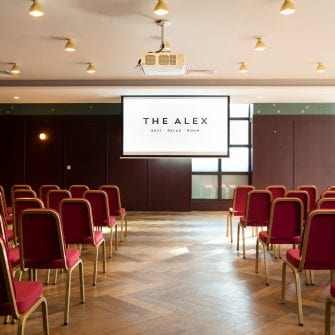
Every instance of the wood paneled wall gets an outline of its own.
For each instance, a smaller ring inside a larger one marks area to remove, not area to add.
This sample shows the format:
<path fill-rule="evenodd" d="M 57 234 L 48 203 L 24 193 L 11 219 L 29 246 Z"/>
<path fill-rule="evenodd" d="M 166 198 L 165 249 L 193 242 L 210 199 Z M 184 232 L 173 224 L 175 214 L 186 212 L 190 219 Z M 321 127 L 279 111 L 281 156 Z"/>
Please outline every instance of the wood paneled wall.
<path fill-rule="evenodd" d="M 254 185 L 259 188 L 263 188 L 270 184 L 283 184 L 290 188 L 294 188 L 303 184 L 313 184 L 317 186 L 320 192 L 329 186 L 335 184 L 335 157 L 333 153 L 335 152 L 335 116 L 267 116 L 256 115 L 253 119 L 253 169 L 252 180 Z"/>
<path fill-rule="evenodd" d="M 36 191 L 43 184 L 57 184 L 61 187 L 67 188 L 72 184 L 86 184 L 91 188 L 96 188 L 103 184 L 117 184 L 121 190 L 123 205 L 129 210 L 190 210 L 191 188 L 191 159 L 168 160 L 164 159 L 120 159 L 122 151 L 121 144 L 121 119 L 120 115 L 104 116 L 12 116 L 1 116 L 0 129 L 0 146 L 3 157 L 0 167 L 0 183 L 5 187 L 8 199 L 11 185 L 22 183 L 31 184 Z M 42 142 L 38 139 L 38 135 L 42 130 L 50 134 L 48 141 Z"/>

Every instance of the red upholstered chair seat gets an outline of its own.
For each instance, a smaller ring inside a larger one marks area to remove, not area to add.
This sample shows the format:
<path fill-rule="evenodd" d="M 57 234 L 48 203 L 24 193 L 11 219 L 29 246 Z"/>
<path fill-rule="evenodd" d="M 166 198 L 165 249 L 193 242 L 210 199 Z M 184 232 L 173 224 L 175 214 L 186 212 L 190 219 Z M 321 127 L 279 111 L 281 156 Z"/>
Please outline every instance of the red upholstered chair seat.
<path fill-rule="evenodd" d="M 14 283 L 16 295 L 16 301 L 18 309 L 20 313 L 23 313 L 30 308 L 31 304 L 32 305 L 39 299 L 43 292 L 43 287 L 41 283 L 40 282 L 32 281 L 25 281 L 21 282 L 15 281 Z"/>
<path fill-rule="evenodd" d="M 257 227 L 267 226 L 268 225 L 268 221 L 253 221 L 249 220 L 247 224 L 248 226 Z M 246 226 L 245 219 L 245 217 L 241 217 L 240 220 L 240 224 L 244 226 Z"/>
<path fill-rule="evenodd" d="M 293 238 L 275 237 L 272 236 L 270 239 L 270 243 L 273 244 L 299 244 L 300 242 L 300 236 L 293 237 Z M 262 231 L 259 233 L 259 237 L 262 242 L 267 243 L 268 233 L 267 231 Z"/>
<path fill-rule="evenodd" d="M 12 241 L 14 238 L 14 234 L 13 230 L 9 229 L 6 229 L 7 240 L 10 241 Z"/>
<path fill-rule="evenodd" d="M 19 248 L 9 248 L 8 251 L 8 258 L 12 267 L 13 268 L 14 268 L 20 264 L 20 257 Z"/>

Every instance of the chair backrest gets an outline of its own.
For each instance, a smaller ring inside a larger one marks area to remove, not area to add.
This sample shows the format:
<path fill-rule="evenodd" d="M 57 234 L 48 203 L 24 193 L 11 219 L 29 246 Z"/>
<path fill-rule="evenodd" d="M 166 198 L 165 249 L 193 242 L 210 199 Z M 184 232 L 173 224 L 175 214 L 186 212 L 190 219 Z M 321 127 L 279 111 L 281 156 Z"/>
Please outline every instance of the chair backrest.
<path fill-rule="evenodd" d="M 301 235 L 303 218 L 303 204 L 301 200 L 297 198 L 281 198 L 276 199 L 272 201 L 270 215 L 268 230 L 268 243 L 270 243 L 271 238 L 274 238 L 278 241 L 283 240 L 282 244 L 288 239 L 300 236 Z"/>
<path fill-rule="evenodd" d="M 266 190 L 253 190 L 248 193 L 246 206 L 245 217 L 245 225 L 264 226 L 268 226 L 272 197 L 271 191 Z"/>
<path fill-rule="evenodd" d="M 96 226 L 109 226 L 110 217 L 108 201 L 108 197 L 106 192 L 101 190 L 89 190 L 84 193 L 84 198 L 88 200 L 90 202 L 91 206 L 93 221 L 93 225 Z"/>
<path fill-rule="evenodd" d="M 110 215 L 118 215 L 120 212 L 122 207 L 121 202 L 120 190 L 119 190 L 118 186 L 114 185 L 101 185 L 99 189 L 104 191 L 107 193 L 108 199 L 108 203 L 109 207 Z"/>
<path fill-rule="evenodd" d="M 301 185 L 296 189 L 308 192 L 309 196 L 309 206 L 308 213 L 316 208 L 316 203 L 318 195 L 317 187 L 314 185 Z"/>
<path fill-rule="evenodd" d="M 266 190 L 270 191 L 272 195 L 272 200 L 276 200 L 275 199 L 280 197 L 284 197 L 286 192 L 287 191 L 285 186 L 283 185 L 270 185 L 266 187 Z"/>
<path fill-rule="evenodd" d="M 317 208 L 320 209 L 335 209 L 335 198 L 322 198 L 318 200 L 317 204 Z"/>
<path fill-rule="evenodd" d="M 248 194 L 251 191 L 255 190 L 255 187 L 251 185 L 240 185 L 235 187 L 234 191 L 233 200 L 233 210 L 237 216 L 243 216 L 245 213 L 247 200 Z"/>
<path fill-rule="evenodd" d="M 303 214 L 304 212 L 303 218 L 305 222 L 309 213 L 308 210 L 310 207 L 309 202 L 310 204 L 309 195 L 307 191 L 299 190 L 291 190 L 287 192 L 285 196 L 291 198 L 297 198 L 301 200 L 303 204 Z"/>
<path fill-rule="evenodd" d="M 7 212 L 4 198 L 4 194 L 0 191 L 0 213 L 5 219 L 7 215 Z"/>
<path fill-rule="evenodd" d="M 66 243 L 83 244 L 92 243 L 94 242 L 93 235 L 93 224 L 91 207 L 89 201 L 85 199 L 79 198 L 71 198 L 67 199 L 63 199 L 60 204 L 60 215 L 63 229 L 64 237 Z"/>
<path fill-rule="evenodd" d="M 15 289 L 14 280 L 10 263 L 9 263 L 7 254 L 6 243 L 0 235 L 0 315 L 12 315 L 16 318 L 18 318 L 19 314 L 15 298 L 16 294 Z"/>
<path fill-rule="evenodd" d="M 12 202 L 17 198 L 35 198 L 37 197 L 36 192 L 30 189 L 17 189 L 13 191 Z"/>
<path fill-rule="evenodd" d="M 71 185 L 69 188 L 70 193 L 73 198 L 83 198 L 84 194 L 90 188 L 86 185 Z"/>
<path fill-rule="evenodd" d="M 1 184 L 0 186 L 0 192 L 3 196 L 4 206 L 6 210 L 7 207 L 7 203 L 5 191 L 3 186 Z"/>
<path fill-rule="evenodd" d="M 5 221 L 2 215 L 0 213 L 0 237 L 2 237 L 5 242 L 7 252 L 9 252 L 9 247 L 7 235 L 5 224 Z"/>
<path fill-rule="evenodd" d="M 42 201 L 45 207 L 46 205 L 47 207 L 47 193 L 51 190 L 58 190 L 61 188 L 57 185 L 45 184 L 46 185 L 41 185 L 39 191 L 39 197 Z"/>
<path fill-rule="evenodd" d="M 326 189 L 329 191 L 335 191 L 335 185 L 331 185 L 333 186 L 330 186 Z"/>
<path fill-rule="evenodd" d="M 71 198 L 71 194 L 70 191 L 66 190 L 62 189 L 64 190 L 50 190 L 47 194 L 47 208 L 57 210 L 55 211 L 59 211 L 59 207 L 60 203 L 63 199 Z"/>
<path fill-rule="evenodd" d="M 335 245 L 334 241 L 335 231 L 335 210 L 327 210 L 323 209 L 319 210 L 317 209 L 310 213 L 305 226 L 304 235 L 301 248 L 301 260 L 299 268 L 300 272 L 303 269 L 328 270 L 335 269 Z"/>
<path fill-rule="evenodd" d="M 32 189 L 30 185 L 26 184 L 16 184 L 12 186 L 11 189 L 11 193 L 12 193 L 17 189 Z"/>
<path fill-rule="evenodd" d="M 324 191 L 320 196 L 320 198 L 335 198 L 335 191 Z"/>
<path fill-rule="evenodd" d="M 14 242 L 16 243 L 18 239 L 18 231 L 19 217 L 21 212 L 26 209 L 35 208 L 44 208 L 44 204 L 43 203 L 40 199 L 36 198 L 16 198 L 13 203 L 13 224 Z"/>
<path fill-rule="evenodd" d="M 67 271 L 67 265 L 66 261 L 63 234 L 59 215 L 55 210 L 49 209 L 28 209 L 21 212 L 19 219 L 19 233 L 20 253 L 21 269 L 32 268 L 39 268 L 43 269 L 56 268 L 65 268 Z"/>

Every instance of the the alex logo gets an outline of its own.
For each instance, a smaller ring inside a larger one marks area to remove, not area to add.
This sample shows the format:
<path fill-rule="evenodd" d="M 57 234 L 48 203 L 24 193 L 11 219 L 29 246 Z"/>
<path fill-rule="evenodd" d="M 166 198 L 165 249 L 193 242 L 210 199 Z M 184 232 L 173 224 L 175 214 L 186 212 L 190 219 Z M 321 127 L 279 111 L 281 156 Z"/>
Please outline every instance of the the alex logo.
<path fill-rule="evenodd" d="M 186 118 L 188 117 L 181 118 L 178 118 L 178 117 L 171 120 L 167 117 L 156 117 L 158 118 L 153 117 L 149 118 L 150 117 L 144 117 L 143 119 L 145 124 L 148 125 L 169 125 L 173 124 L 178 125 L 196 125 L 200 124 L 201 125 L 208 124 L 208 117 L 205 118 L 201 117 Z"/>

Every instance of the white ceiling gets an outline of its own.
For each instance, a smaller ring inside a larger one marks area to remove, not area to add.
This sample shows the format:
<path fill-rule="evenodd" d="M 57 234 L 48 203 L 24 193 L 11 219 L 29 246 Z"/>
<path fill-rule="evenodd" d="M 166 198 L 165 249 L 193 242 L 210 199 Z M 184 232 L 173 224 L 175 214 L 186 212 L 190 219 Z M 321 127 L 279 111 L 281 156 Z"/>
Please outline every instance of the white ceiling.
<path fill-rule="evenodd" d="M 278 12 L 283 0 L 166 0 L 169 8 L 169 13 L 166 17 L 172 24 L 166 29 L 172 52 L 180 52 L 184 54 L 187 69 L 215 69 L 214 75 L 198 74 L 175 77 L 146 77 L 136 66 L 140 56 L 149 51 L 154 51 L 160 48 L 160 29 L 154 21 L 162 18 L 154 15 L 152 10 L 157 0 L 40 0 L 45 12 L 43 17 L 35 18 L 27 14 L 31 0 L 0 0 L 0 7 L 0 71 L 9 69 L 12 62 L 17 62 L 23 72 L 18 76 L 12 76 L 5 73 L 0 73 L 0 103 L 47 102 L 116 102 L 121 94 L 231 94 L 233 102 L 335 102 L 335 69 L 334 46 L 335 26 L 334 22 L 335 0 L 295 0 L 296 13 L 285 17 Z M 262 35 L 268 47 L 264 52 L 253 51 L 256 39 Z M 64 52 L 65 38 L 72 38 L 77 49 L 74 53 Z M 323 61 L 328 71 L 321 74 L 314 72 L 318 61 Z M 95 64 L 97 72 L 90 75 L 85 72 L 88 61 Z M 241 61 L 248 63 L 249 73 L 240 74 L 238 70 Z M 13 96 L 19 96 L 20 100 L 14 100 Z"/>

